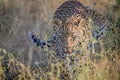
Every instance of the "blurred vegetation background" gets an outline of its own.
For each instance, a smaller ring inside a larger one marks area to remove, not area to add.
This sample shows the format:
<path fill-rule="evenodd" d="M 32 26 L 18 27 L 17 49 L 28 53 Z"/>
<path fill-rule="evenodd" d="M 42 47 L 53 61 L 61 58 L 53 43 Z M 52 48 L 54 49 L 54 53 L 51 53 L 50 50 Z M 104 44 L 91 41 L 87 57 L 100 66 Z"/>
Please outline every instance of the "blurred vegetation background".
<path fill-rule="evenodd" d="M 48 62 L 47 59 L 46 54 L 42 52 L 42 50 L 34 46 L 31 42 L 28 35 L 30 31 L 33 31 L 37 33 L 42 39 L 47 40 L 47 37 L 51 35 L 52 35 L 52 18 L 54 13 L 58 6 L 59 6 L 64 2 L 67 0 L 0 0 L 0 48 L 4 49 L 8 52 L 14 53 L 13 54 L 16 60 L 20 61 L 22 63 L 26 66 L 35 65 L 33 64 L 39 62 L 44 65 L 46 65 L 47 64 L 43 64 Z M 117 27 L 117 29 L 120 29 L 120 0 L 78 0 L 86 6 L 88 6 L 96 10 L 100 13 L 106 16 L 115 27 Z M 116 66 L 119 68 L 119 76 L 120 74 L 120 66 Z M 118 56 L 119 58 L 120 54 L 120 52 Z"/>

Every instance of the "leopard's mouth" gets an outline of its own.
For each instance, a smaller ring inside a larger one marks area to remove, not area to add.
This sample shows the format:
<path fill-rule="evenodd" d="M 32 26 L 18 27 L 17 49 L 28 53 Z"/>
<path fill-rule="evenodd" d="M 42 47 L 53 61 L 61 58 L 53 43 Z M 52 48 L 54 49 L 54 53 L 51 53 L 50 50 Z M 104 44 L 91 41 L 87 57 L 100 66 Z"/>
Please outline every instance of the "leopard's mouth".
<path fill-rule="evenodd" d="M 70 54 L 72 51 L 70 46 L 67 46 L 64 50 L 66 54 Z"/>

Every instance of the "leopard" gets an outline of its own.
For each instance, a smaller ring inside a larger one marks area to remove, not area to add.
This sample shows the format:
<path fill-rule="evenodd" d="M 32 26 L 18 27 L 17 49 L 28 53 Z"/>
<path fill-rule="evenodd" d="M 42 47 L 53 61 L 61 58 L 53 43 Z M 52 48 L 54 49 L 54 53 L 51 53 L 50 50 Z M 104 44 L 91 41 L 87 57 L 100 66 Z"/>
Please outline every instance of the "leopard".
<path fill-rule="evenodd" d="M 111 44 L 110 40 L 110 36 L 108 39 L 109 31 L 111 34 L 109 35 L 112 35 L 113 31 L 113 27 L 112 26 L 107 18 L 97 11 L 89 7 L 84 5 L 80 2 L 76 0 L 68 0 L 58 7 L 54 13 L 53 20 L 53 35 L 49 37 L 47 41 L 45 41 L 39 38 L 35 33 L 36 32 L 30 32 L 29 34 L 30 38 L 35 45 L 40 47 L 43 49 L 47 47 L 53 47 L 55 51 L 56 57 L 61 59 L 59 60 L 64 64 L 63 69 L 65 70 L 61 70 L 61 74 L 60 77 L 62 78 L 62 77 L 66 80 L 68 79 L 71 80 L 68 74 L 74 74 L 74 71 L 73 66 L 75 66 L 75 64 L 78 68 L 81 66 L 85 65 L 84 63 L 82 64 L 77 64 L 81 62 L 77 61 L 80 59 L 83 59 L 83 61 L 87 61 L 86 54 L 88 57 L 88 54 L 91 60 L 95 59 L 94 54 L 98 53 L 99 54 L 107 50 L 106 48 L 108 44 Z M 82 56 L 82 57 L 79 57 L 79 55 Z M 62 79 L 60 79 L 60 80 L 64 80 Z M 62 73 L 65 72 L 67 73 Z M 67 74 L 68 76 L 65 75 Z M 105 43 L 107 44 L 104 44 Z"/>
<path fill-rule="evenodd" d="M 84 51 L 88 51 L 90 54 L 91 57 L 93 53 L 99 53 L 103 50 L 102 46 L 104 46 L 102 43 L 102 39 L 106 36 L 106 32 L 108 29 L 112 29 L 111 25 L 107 19 L 101 14 L 95 10 L 87 6 L 85 6 L 80 2 L 77 0 L 69 0 L 65 2 L 62 5 L 57 8 L 54 14 L 53 19 L 53 36 L 49 37 L 47 42 L 43 41 L 39 38 L 38 38 L 34 32 L 30 32 L 30 37 L 31 39 L 36 45 L 41 47 L 42 48 L 46 47 L 44 46 L 51 47 L 49 46 L 54 46 L 56 54 L 60 57 L 66 57 L 66 55 L 68 55 L 76 53 L 78 54 L 78 53 L 82 54 L 83 53 L 87 53 Z"/>

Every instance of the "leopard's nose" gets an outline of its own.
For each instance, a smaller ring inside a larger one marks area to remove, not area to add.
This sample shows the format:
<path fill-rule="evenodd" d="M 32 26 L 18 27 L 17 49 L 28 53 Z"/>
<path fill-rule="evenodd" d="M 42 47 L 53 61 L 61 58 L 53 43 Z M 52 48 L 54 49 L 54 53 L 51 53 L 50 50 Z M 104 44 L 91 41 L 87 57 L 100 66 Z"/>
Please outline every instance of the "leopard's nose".
<path fill-rule="evenodd" d="M 66 54 L 70 54 L 71 52 L 71 51 L 70 47 L 65 48 L 64 50 Z"/>

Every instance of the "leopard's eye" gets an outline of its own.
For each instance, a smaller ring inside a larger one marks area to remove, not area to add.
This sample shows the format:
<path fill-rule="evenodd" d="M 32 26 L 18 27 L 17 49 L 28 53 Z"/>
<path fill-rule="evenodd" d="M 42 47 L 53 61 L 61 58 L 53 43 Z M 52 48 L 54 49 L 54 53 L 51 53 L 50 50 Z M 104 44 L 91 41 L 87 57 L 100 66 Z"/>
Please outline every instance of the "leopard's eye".
<path fill-rule="evenodd" d="M 78 26 L 80 22 L 79 20 L 75 22 L 74 21 L 74 25 Z"/>

